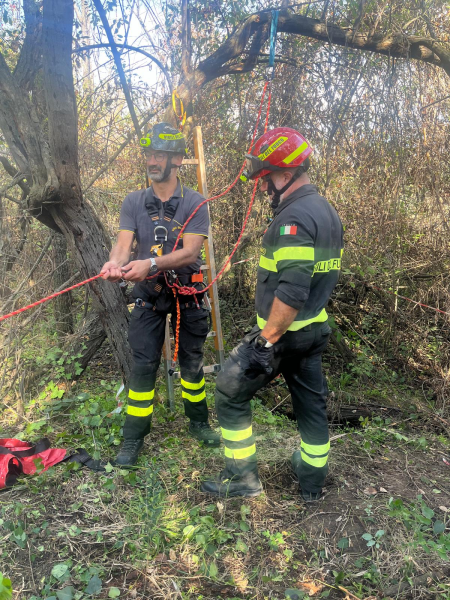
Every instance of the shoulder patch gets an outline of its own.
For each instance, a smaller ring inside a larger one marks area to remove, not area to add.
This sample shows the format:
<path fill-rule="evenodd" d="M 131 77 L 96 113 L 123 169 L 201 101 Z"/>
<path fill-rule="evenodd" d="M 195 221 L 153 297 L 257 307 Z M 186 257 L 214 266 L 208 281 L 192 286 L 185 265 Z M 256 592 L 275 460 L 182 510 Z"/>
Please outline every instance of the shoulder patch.
<path fill-rule="evenodd" d="M 295 225 L 282 225 L 280 228 L 280 235 L 296 235 L 297 233 L 297 226 Z"/>

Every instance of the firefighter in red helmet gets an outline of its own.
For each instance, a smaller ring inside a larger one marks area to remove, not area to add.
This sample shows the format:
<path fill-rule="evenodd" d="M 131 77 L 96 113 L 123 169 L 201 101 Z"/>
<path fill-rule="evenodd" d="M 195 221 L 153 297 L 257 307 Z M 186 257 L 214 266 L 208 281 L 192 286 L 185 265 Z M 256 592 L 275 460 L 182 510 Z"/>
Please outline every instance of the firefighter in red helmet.
<path fill-rule="evenodd" d="M 271 200 L 274 216 L 263 238 L 257 277 L 256 298 L 257 324 L 233 351 L 216 380 L 216 409 L 225 446 L 225 468 L 217 477 L 203 482 L 201 490 L 217 496 L 257 496 L 263 490 L 258 474 L 255 442 L 252 430 L 251 399 L 258 390 L 282 372 L 289 388 L 301 438 L 301 447 L 292 455 L 292 466 L 298 478 L 302 497 L 306 501 L 319 500 L 328 468 L 329 440 L 326 409 L 327 387 L 322 371 L 321 357 L 330 336 L 326 306 L 338 280 L 343 246 L 343 228 L 337 212 L 310 182 L 307 172 L 312 148 L 304 137 L 294 129 L 281 127 L 267 132 L 257 141 L 251 154 L 247 154 L 247 166 L 242 179 L 262 179 L 261 191 L 266 191 Z"/>

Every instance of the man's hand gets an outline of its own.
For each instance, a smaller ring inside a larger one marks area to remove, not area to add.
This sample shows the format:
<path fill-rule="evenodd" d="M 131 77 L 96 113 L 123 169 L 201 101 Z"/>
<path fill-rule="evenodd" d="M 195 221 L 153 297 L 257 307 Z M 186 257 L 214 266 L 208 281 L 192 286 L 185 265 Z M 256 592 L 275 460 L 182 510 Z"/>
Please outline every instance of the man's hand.
<path fill-rule="evenodd" d="M 126 266 L 122 268 L 121 273 L 121 277 L 128 281 L 133 281 L 137 282 L 145 280 L 148 275 L 151 265 L 149 258 L 145 260 L 138 260 L 129 262 Z"/>
<path fill-rule="evenodd" d="M 248 378 L 253 379 L 262 373 L 267 375 L 271 374 L 273 370 L 272 363 L 274 355 L 274 350 L 273 346 L 267 348 L 259 346 L 256 342 L 256 338 L 247 344 L 246 352 L 249 364 L 246 374 Z"/>
<path fill-rule="evenodd" d="M 103 266 L 100 273 L 103 279 L 108 281 L 115 282 L 119 281 L 122 277 L 122 270 L 119 264 L 115 261 L 108 261 Z"/>

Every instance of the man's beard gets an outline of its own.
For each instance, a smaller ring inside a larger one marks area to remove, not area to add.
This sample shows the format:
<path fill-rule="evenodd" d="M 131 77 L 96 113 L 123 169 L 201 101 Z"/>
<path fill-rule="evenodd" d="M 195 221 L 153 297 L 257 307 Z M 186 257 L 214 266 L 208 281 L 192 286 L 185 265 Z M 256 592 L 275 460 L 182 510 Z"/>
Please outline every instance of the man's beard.
<path fill-rule="evenodd" d="M 164 171 L 159 166 L 159 171 L 153 170 L 155 171 L 150 171 L 150 167 L 147 167 L 147 172 L 148 178 L 157 183 L 162 182 L 164 179 Z"/>

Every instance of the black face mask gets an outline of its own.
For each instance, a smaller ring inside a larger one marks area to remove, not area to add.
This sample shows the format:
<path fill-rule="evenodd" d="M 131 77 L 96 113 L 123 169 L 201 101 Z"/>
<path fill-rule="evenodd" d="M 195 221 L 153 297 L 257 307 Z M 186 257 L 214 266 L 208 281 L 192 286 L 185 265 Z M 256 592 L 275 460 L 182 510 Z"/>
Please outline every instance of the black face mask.
<path fill-rule="evenodd" d="M 279 190 L 275 186 L 271 178 L 268 181 L 268 188 L 267 193 L 270 197 L 272 194 L 271 208 L 275 211 L 278 206 L 280 202 L 281 197 L 289 188 L 302 173 L 294 173 L 291 179 L 284 187 Z"/>

